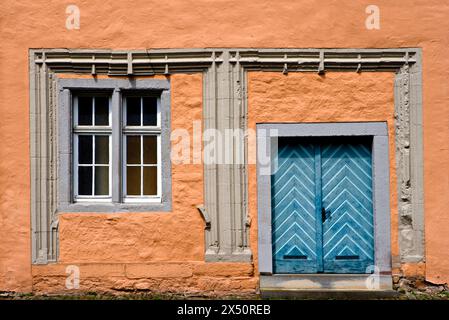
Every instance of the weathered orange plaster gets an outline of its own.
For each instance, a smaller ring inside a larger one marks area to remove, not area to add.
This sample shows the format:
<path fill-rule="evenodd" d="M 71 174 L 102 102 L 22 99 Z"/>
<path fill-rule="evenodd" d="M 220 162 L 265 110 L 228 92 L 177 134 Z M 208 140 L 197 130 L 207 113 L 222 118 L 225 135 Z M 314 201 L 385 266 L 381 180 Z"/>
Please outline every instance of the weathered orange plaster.
<path fill-rule="evenodd" d="M 67 288 L 65 284 L 68 276 L 66 269 L 74 266 L 61 263 L 40 266 L 36 265 L 32 267 L 33 281 L 33 288 L 36 293 L 75 293 L 90 292 L 121 293 L 145 291 L 202 295 L 220 295 L 235 294 L 239 295 L 254 294 L 258 279 L 253 276 L 252 264 L 246 263 L 221 263 L 189 262 L 178 262 L 125 263 L 85 263 L 77 264 L 79 274 L 79 288 Z"/>
<path fill-rule="evenodd" d="M 401 265 L 400 273 L 402 276 L 409 277 L 425 277 L 426 267 L 425 263 L 421 262 L 419 263 L 405 263 Z M 439 282 L 434 282 L 437 283 Z"/>
<path fill-rule="evenodd" d="M 390 73 L 328 73 L 324 76 L 311 73 L 292 73 L 286 74 L 270 72 L 250 72 L 248 76 L 248 128 L 255 130 L 257 123 L 284 122 L 343 122 L 366 121 L 384 121 L 388 122 L 390 163 L 390 198 L 392 231 L 391 235 L 392 255 L 398 255 L 397 210 L 397 199 L 394 139 L 394 102 L 393 89 L 394 75 Z M 256 169 L 254 164 L 249 166 L 249 203 L 250 213 L 253 221 L 257 221 L 257 190 Z M 251 243 L 253 248 L 257 248 L 257 227 L 252 227 L 251 232 Z M 249 152 L 253 153 L 252 159 L 255 159 L 255 149 L 251 148 Z M 255 254 L 257 262 L 257 250 L 252 250 Z"/>
<path fill-rule="evenodd" d="M 60 229 L 60 263 L 98 263 L 119 262 L 138 263 L 160 261 L 199 261 L 204 260 L 204 223 L 196 206 L 203 204 L 203 168 L 201 164 L 172 164 L 172 195 L 173 207 L 171 212 L 123 213 L 110 214 L 98 213 L 59 213 Z M 192 138 L 193 123 L 202 119 L 202 74 L 183 75 L 179 74 L 170 77 L 171 87 L 171 130 L 182 129 L 187 130 Z M 191 151 L 193 146 L 191 142 Z"/>
<path fill-rule="evenodd" d="M 93 214 L 60 214 L 60 263 L 95 264 L 102 268 L 100 263 L 124 263 L 125 275 L 115 275 L 119 285 L 102 280 L 97 270 L 96 276 L 87 270 L 87 278 L 103 290 L 122 290 L 126 287 L 134 290 L 153 289 L 170 291 L 159 278 L 178 279 L 179 284 L 189 282 L 192 289 L 216 292 L 233 292 L 236 288 L 231 280 L 222 280 L 223 276 L 245 277 L 246 288 L 256 290 L 257 282 L 257 222 L 251 225 L 251 246 L 254 256 L 255 273 L 251 264 L 220 264 L 200 263 L 203 259 L 203 234 L 204 225 L 194 205 L 202 203 L 202 180 L 195 180 L 196 185 L 185 185 L 184 176 L 197 175 L 190 165 L 173 165 L 173 188 L 180 191 L 173 194 L 174 201 L 180 201 L 171 213 Z M 250 72 L 248 78 L 248 124 L 250 129 L 254 129 L 257 122 L 303 122 L 384 121 L 388 123 L 390 144 L 391 204 L 392 229 L 396 230 L 397 222 L 394 141 L 394 127 L 393 75 L 389 73 L 330 73 L 322 77 L 312 73 L 292 73 L 286 76 L 280 73 Z M 172 128 L 191 128 L 192 121 L 201 119 L 201 76 L 171 76 L 172 90 Z M 257 195 L 255 165 L 249 165 L 249 192 L 250 214 L 253 221 L 257 221 Z M 45 275 L 52 270 L 37 266 L 33 271 L 35 275 L 35 291 L 54 291 L 63 285 L 51 286 L 53 280 L 45 279 Z M 393 255 L 398 254 L 397 232 L 393 231 L 391 236 Z M 120 267 L 104 269 L 105 276 Z M 89 289 L 89 283 L 84 280 L 82 289 Z M 198 261 L 194 272 L 191 267 L 193 261 Z M 202 175 L 201 165 L 195 169 Z M 199 198 L 194 200 L 191 192 Z M 163 262 L 155 265 L 156 260 Z M 216 282 L 216 286 L 207 285 Z"/>
<path fill-rule="evenodd" d="M 127 0 L 106 2 L 101 0 L 76 1 L 81 11 L 80 30 L 67 30 L 65 26 L 67 1 L 25 0 L 3 0 L 0 12 L 0 26 L 2 43 L 0 50 L 0 291 L 31 291 L 32 276 L 31 269 L 29 130 L 29 90 L 28 49 L 33 48 L 99 48 L 122 49 L 223 47 L 366 48 L 419 47 L 423 49 L 424 180 L 426 280 L 442 283 L 449 282 L 449 218 L 447 211 L 449 205 L 449 110 L 447 85 L 449 57 L 447 50 L 449 42 L 449 3 L 439 0 L 415 0 L 412 5 L 406 0 L 377 0 L 376 4 L 380 9 L 380 30 L 368 30 L 365 26 L 365 8 L 373 2 L 367 0 L 347 1 L 319 0 L 271 0 L 185 1 Z M 202 247 L 179 256 L 202 258 Z M 160 213 L 147 220 L 171 224 Z M 164 255 L 150 250 L 139 259 L 146 259 L 153 254 L 159 259 L 165 259 Z M 253 248 L 256 241 L 256 226 L 251 231 Z M 392 211 L 392 227 L 398 226 Z M 393 254 L 397 254 L 397 245 L 393 242 Z M 66 258 L 76 258 L 67 250 Z M 81 224 L 79 218 L 66 216 Z M 196 235 L 198 239 L 201 247 L 202 236 Z M 251 202 L 255 201 L 254 188 Z M 332 79 L 330 72 L 325 79 Z M 200 232 L 200 221 L 196 221 Z M 137 256 L 135 250 L 130 256 Z M 256 209 L 253 202 L 252 213 Z"/>

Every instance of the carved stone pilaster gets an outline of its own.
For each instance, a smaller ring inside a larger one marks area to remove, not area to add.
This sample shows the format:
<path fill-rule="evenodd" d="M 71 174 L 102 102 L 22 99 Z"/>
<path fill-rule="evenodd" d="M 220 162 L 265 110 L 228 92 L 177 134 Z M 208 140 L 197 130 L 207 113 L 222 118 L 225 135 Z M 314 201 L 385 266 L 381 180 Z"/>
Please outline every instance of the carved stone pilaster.
<path fill-rule="evenodd" d="M 402 262 L 418 262 L 424 260 L 423 237 L 423 222 L 420 202 L 414 193 L 417 189 L 422 190 L 422 182 L 419 176 L 419 170 L 411 161 L 419 159 L 422 166 L 422 154 L 421 145 L 416 140 L 416 128 L 414 119 L 421 111 L 421 106 L 420 97 L 412 97 L 412 90 L 416 90 L 416 83 L 412 82 L 416 77 L 412 78 L 411 69 L 419 69 L 406 63 L 399 70 L 396 75 L 395 84 L 395 128 L 396 150 L 396 157 L 398 184 L 399 239 L 400 253 L 400 258 Z M 416 159 L 411 159 L 413 154 Z"/>
<path fill-rule="evenodd" d="M 243 70 L 239 64 L 230 64 L 230 52 L 225 51 L 221 53 L 221 64 L 213 63 L 206 72 L 204 79 L 205 96 L 204 101 L 204 130 L 216 132 L 212 143 L 216 162 L 211 159 L 209 154 L 205 152 L 205 210 L 210 218 L 210 228 L 206 228 L 206 261 L 250 261 L 252 257 L 248 242 L 248 230 L 246 200 L 246 167 L 244 159 L 245 149 L 245 136 L 244 131 L 246 110 L 243 101 L 244 94 L 242 84 Z M 233 138 L 225 141 L 226 133 L 231 133 Z"/>
<path fill-rule="evenodd" d="M 58 252 L 58 221 L 56 212 L 57 192 L 57 128 L 56 124 L 57 116 L 57 94 L 56 81 L 54 75 L 45 64 L 39 65 L 32 63 L 31 67 L 30 114 L 31 170 L 31 182 L 32 240 L 33 263 L 42 264 L 57 260 Z"/>

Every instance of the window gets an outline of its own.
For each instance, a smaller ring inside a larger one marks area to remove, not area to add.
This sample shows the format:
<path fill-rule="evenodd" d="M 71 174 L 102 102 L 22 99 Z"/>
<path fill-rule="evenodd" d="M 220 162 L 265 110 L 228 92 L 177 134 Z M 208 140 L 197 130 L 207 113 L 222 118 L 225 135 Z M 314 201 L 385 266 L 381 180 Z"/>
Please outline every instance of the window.
<path fill-rule="evenodd" d="M 126 202 L 141 201 L 154 201 L 160 199 L 160 136 L 161 132 L 160 121 L 160 107 L 157 97 L 147 96 L 134 96 L 126 96 L 124 100 L 123 117 L 124 121 L 123 131 L 124 159 L 124 177 L 123 181 L 125 200 Z"/>
<path fill-rule="evenodd" d="M 165 80 L 83 79 L 57 79 L 61 90 L 58 111 L 58 191 L 58 212 L 126 212 L 171 211 L 170 118 L 170 99 L 169 82 Z"/>
<path fill-rule="evenodd" d="M 74 201 L 79 202 L 88 201 L 105 202 L 112 200 L 111 183 L 111 138 L 113 130 L 120 130 L 120 128 L 113 128 L 111 122 L 111 97 L 106 95 L 79 94 L 74 96 L 73 109 L 74 126 L 73 130 L 74 160 Z M 123 150 L 123 184 L 123 202 L 155 202 L 160 201 L 161 191 L 160 180 L 160 151 L 161 129 L 159 100 L 157 96 L 149 96 L 135 93 L 123 96 L 122 108 L 123 112 L 122 118 Z"/>
<path fill-rule="evenodd" d="M 110 97 L 103 95 L 79 95 L 74 97 L 74 129 L 73 127 L 74 137 L 73 141 L 74 149 L 74 199 L 77 201 L 89 201 L 93 199 L 96 201 L 109 201 L 111 198 L 111 167 L 110 163 L 111 153 L 111 116 Z"/>

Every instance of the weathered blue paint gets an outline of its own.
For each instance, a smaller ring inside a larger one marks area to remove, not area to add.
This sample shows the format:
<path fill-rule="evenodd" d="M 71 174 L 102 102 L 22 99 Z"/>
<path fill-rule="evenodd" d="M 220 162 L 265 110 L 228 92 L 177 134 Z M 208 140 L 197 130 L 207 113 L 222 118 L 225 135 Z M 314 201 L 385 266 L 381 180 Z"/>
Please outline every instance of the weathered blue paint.
<path fill-rule="evenodd" d="M 365 273 L 367 269 L 374 261 L 374 241 L 372 189 L 371 141 L 349 138 L 328 139 L 324 140 L 299 138 L 280 138 L 278 146 L 278 167 L 272 176 L 272 205 L 273 273 Z"/>
<path fill-rule="evenodd" d="M 316 273 L 318 269 L 318 263 L 316 233 L 315 180 L 315 158 L 314 145 L 310 143 L 301 143 L 295 139 L 280 139 L 278 147 L 278 167 L 272 176 L 272 205 L 273 211 L 272 220 L 273 252 L 273 272 L 278 273 Z"/>
<path fill-rule="evenodd" d="M 321 154 L 322 164 L 322 206 L 325 210 L 327 217 L 323 225 L 323 250 L 324 272 L 335 273 L 365 273 L 367 269 L 374 261 L 374 237 L 372 191 L 372 170 L 371 147 L 370 143 L 365 141 L 339 140 L 322 144 L 322 150 Z"/>
<path fill-rule="evenodd" d="M 316 236 L 317 264 L 317 272 L 324 272 L 324 266 L 322 257 L 323 255 L 323 236 L 322 238 L 323 230 L 323 226 L 321 218 L 322 187 L 321 176 L 321 168 L 322 164 L 321 159 L 321 147 L 319 143 L 314 143 L 315 157 L 315 203 L 316 211 L 315 209 L 316 232 Z"/>

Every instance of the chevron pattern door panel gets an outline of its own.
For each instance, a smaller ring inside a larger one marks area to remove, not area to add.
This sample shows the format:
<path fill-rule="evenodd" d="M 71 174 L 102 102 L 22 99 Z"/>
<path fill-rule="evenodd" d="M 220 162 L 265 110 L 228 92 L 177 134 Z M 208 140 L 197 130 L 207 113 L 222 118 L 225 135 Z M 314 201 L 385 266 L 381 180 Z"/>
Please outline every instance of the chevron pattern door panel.
<path fill-rule="evenodd" d="M 341 140 L 323 144 L 321 148 L 322 174 L 322 205 L 326 218 L 323 224 L 323 250 L 324 272 L 335 273 L 365 273 L 366 269 L 374 263 L 374 239 L 372 189 L 372 172 L 371 145 L 363 140 L 356 141 L 352 139 L 350 144 Z"/>
<path fill-rule="evenodd" d="M 273 273 L 366 273 L 369 266 L 374 264 L 374 239 L 372 189 L 371 141 L 355 138 L 328 138 L 324 139 L 280 138 L 278 142 L 278 165 L 271 178 L 272 212 Z"/>
<path fill-rule="evenodd" d="M 273 267 L 275 273 L 314 273 L 318 272 L 317 233 L 316 227 L 315 180 L 315 146 L 311 143 L 302 143 L 296 139 L 285 139 L 279 139 L 278 150 L 278 168 L 272 176 L 272 219 Z"/>

